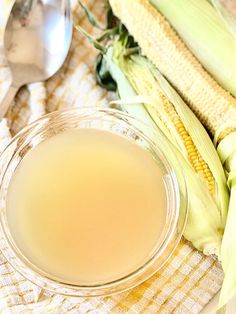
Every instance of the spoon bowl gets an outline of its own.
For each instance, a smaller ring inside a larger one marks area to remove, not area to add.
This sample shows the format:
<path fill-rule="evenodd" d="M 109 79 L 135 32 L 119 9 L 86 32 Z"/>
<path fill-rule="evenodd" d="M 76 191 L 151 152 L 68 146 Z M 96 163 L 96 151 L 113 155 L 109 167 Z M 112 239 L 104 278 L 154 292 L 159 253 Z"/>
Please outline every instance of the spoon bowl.
<path fill-rule="evenodd" d="M 4 47 L 5 53 L 12 75 L 12 81 L 11 86 L 0 107 L 0 117 L 4 116 L 8 108 L 18 89 L 22 86 L 29 83 L 46 80 L 57 72 L 65 61 L 70 46 L 72 34 L 72 23 L 69 0 L 16 0 L 12 8 L 6 27 L 4 38 Z"/>

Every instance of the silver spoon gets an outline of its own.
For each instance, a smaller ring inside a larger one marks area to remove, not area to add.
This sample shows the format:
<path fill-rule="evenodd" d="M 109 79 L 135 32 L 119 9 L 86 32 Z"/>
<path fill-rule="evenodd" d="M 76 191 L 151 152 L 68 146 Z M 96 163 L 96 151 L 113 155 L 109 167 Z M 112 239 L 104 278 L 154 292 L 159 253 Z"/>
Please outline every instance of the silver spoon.
<path fill-rule="evenodd" d="M 72 23 L 70 7 L 70 0 L 16 0 L 8 20 L 4 36 L 4 47 L 5 53 L 12 75 L 12 82 L 10 87 L 0 105 L 0 118 L 4 117 L 16 93 L 20 87 L 26 84 L 39 81 L 44 81 L 56 73 L 60 68 L 65 60 L 70 46 L 72 34 Z"/>

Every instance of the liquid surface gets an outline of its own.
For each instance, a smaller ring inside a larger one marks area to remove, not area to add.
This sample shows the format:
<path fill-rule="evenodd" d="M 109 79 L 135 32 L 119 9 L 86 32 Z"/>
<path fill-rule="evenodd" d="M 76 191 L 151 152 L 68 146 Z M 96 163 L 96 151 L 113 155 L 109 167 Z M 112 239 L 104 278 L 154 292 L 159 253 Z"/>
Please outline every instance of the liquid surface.
<path fill-rule="evenodd" d="M 135 270 L 148 260 L 156 245 L 165 224 L 167 200 L 165 187 L 161 170 L 150 154 L 136 144 L 122 137 L 112 133 L 93 129 L 81 130 L 65 131 L 41 143 L 26 155 L 18 167 L 10 183 L 7 198 L 7 217 L 11 234 L 18 247 L 31 262 L 51 277 L 67 283 L 82 284 L 102 283 L 114 280 L 126 275 Z"/>

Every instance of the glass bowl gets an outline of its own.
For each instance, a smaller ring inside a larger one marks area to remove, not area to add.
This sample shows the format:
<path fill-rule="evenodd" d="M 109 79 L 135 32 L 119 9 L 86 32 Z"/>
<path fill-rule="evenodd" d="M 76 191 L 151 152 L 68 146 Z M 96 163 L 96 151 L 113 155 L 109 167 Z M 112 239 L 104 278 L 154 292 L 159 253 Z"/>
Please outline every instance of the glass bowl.
<path fill-rule="evenodd" d="M 59 111 L 48 114 L 26 127 L 16 135 L 1 155 L 0 162 L 1 169 L 0 180 L 0 201 L 1 205 L 0 220 L 1 231 L 2 233 L 0 248 L 8 261 L 14 268 L 18 272 L 26 278 L 37 285 L 49 291 L 65 295 L 76 296 L 104 296 L 124 291 L 138 285 L 147 279 L 163 266 L 163 265 L 170 257 L 181 238 L 187 217 L 187 199 L 186 188 L 183 175 L 178 174 L 178 178 L 172 168 L 164 151 L 163 152 L 157 144 L 162 141 L 163 135 L 159 129 L 154 130 L 131 116 L 120 111 L 112 109 L 82 108 L 59 112 Z M 124 136 L 147 150 L 158 163 L 162 170 L 167 192 L 167 212 L 164 230 L 158 245 L 142 266 L 126 276 L 111 282 L 102 282 L 86 285 L 70 284 L 53 279 L 51 276 L 40 269 L 25 257 L 14 241 L 9 229 L 6 212 L 6 198 L 8 187 L 15 170 L 23 158 L 35 147 L 43 141 L 63 131 L 78 128 L 92 128 L 109 131 Z M 151 139 L 155 138 L 155 144 Z M 181 190 L 179 189 L 181 179 Z"/>

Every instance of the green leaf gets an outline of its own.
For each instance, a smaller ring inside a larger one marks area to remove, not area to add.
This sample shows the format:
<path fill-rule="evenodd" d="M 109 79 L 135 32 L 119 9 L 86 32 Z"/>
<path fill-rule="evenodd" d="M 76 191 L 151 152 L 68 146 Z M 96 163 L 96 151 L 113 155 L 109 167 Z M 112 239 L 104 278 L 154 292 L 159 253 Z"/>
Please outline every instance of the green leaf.
<path fill-rule="evenodd" d="M 104 59 L 102 54 L 99 54 L 96 61 L 96 66 L 95 71 L 96 75 L 96 79 L 99 85 L 106 89 L 110 91 L 116 91 L 117 87 L 117 85 L 115 81 L 113 79 L 108 68 L 106 60 Z"/>
<path fill-rule="evenodd" d="M 99 42 L 105 41 L 104 40 L 109 38 L 110 37 L 115 35 L 115 33 L 116 35 L 118 31 L 118 27 L 113 27 L 115 28 L 108 29 L 102 33 L 99 37 L 98 37 L 95 39 Z"/>
<path fill-rule="evenodd" d="M 92 36 L 85 30 L 80 26 L 78 24 L 74 26 L 76 27 L 75 28 L 84 36 L 88 39 L 90 43 L 92 43 L 95 48 L 99 50 L 103 53 L 106 53 L 107 49 L 106 47 L 102 45 Z"/>
<path fill-rule="evenodd" d="M 137 47 L 127 48 L 124 53 L 124 57 L 127 57 L 133 54 L 140 54 L 141 52 L 141 51 L 140 47 L 136 46 Z"/>
<path fill-rule="evenodd" d="M 78 3 L 83 10 L 86 15 L 88 19 L 91 24 L 92 25 L 97 28 L 103 30 L 104 30 L 104 27 L 102 27 L 96 18 L 88 8 L 79 0 L 78 1 Z"/>

